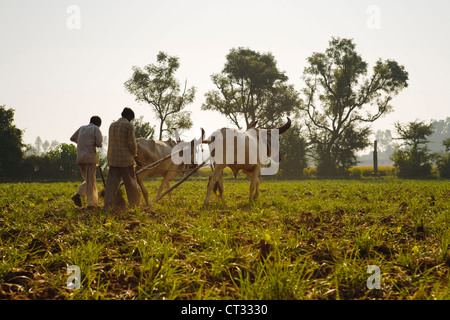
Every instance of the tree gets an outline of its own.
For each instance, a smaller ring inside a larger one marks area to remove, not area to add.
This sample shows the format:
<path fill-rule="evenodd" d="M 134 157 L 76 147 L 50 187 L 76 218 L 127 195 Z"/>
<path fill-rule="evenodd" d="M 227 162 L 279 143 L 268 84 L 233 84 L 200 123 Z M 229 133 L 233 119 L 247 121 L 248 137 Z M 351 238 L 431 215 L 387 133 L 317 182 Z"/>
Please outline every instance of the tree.
<path fill-rule="evenodd" d="M 394 152 L 391 158 L 394 162 L 394 168 L 395 166 L 399 177 L 409 178 L 410 177 L 424 177 L 430 175 L 432 166 L 431 165 L 432 156 L 429 152 L 427 145 L 429 141 L 427 137 L 433 134 L 432 124 L 427 125 L 422 121 L 417 120 L 404 125 L 398 122 L 394 124 L 399 137 L 395 139 L 404 141 Z"/>
<path fill-rule="evenodd" d="M 175 114 L 166 121 L 168 135 L 173 136 L 175 128 L 178 132 L 178 135 L 182 133 L 183 129 L 191 128 L 193 125 L 193 123 L 190 117 L 191 116 L 186 116 L 182 113 L 179 113 Z"/>
<path fill-rule="evenodd" d="M 322 175 L 336 175 L 340 166 L 344 169 L 354 161 L 356 151 L 366 148 L 370 131 L 369 126 L 361 126 L 375 121 L 393 109 L 390 102 L 403 88 L 407 87 L 408 74 L 403 67 L 393 60 L 378 60 L 375 65 L 371 77 L 367 76 L 368 65 L 355 50 L 355 45 L 351 39 L 332 38 L 325 53 L 314 52 L 307 60 L 309 65 L 304 69 L 303 78 L 306 86 L 302 91 L 304 98 L 299 109 L 306 114 L 306 124 L 312 145 L 318 164 L 318 173 Z M 343 139 L 350 144 L 342 144 Z"/>
<path fill-rule="evenodd" d="M 436 163 L 440 178 L 450 178 L 450 138 L 446 138 L 442 143 L 442 144 L 445 148 L 445 154 L 438 154 L 436 157 Z"/>
<path fill-rule="evenodd" d="M 442 150 L 443 142 L 446 138 L 450 136 L 450 117 L 445 118 L 447 119 L 437 120 L 431 120 L 430 124 L 431 123 L 433 127 L 433 133 L 429 138 L 430 142 L 428 145 L 430 151 L 435 152 L 441 152 Z"/>
<path fill-rule="evenodd" d="M 381 149 L 381 152 L 391 152 L 392 148 L 391 144 L 393 139 L 392 140 L 392 135 L 391 130 L 383 130 L 385 131 L 379 130 L 378 129 L 375 135 L 375 139 L 378 143 L 378 148 Z"/>
<path fill-rule="evenodd" d="M 154 127 L 151 126 L 149 122 L 144 122 L 143 116 L 140 116 L 139 118 L 132 120 L 133 126 L 134 124 L 135 134 L 136 138 L 140 138 L 139 137 L 147 139 L 153 139 L 154 137 L 155 131 Z"/>
<path fill-rule="evenodd" d="M 40 136 L 38 136 L 35 141 L 35 146 L 36 154 L 39 155 L 37 156 L 42 155 L 43 151 L 42 153 L 42 144 L 43 146 L 42 140 Z"/>
<path fill-rule="evenodd" d="M 49 151 L 50 144 L 48 140 L 44 141 L 46 142 L 43 142 L 42 147 L 44 155 L 46 152 L 47 154 L 48 149 Z"/>
<path fill-rule="evenodd" d="M 290 178 L 298 178 L 302 177 L 303 173 L 303 169 L 307 167 L 306 151 L 307 145 L 306 139 L 302 136 L 302 128 L 297 124 L 293 124 L 287 132 L 280 136 L 280 150 L 282 158 L 280 162 L 280 166 L 281 172 L 283 177 Z"/>
<path fill-rule="evenodd" d="M 444 140 L 443 143 L 442 143 L 445 148 L 445 151 L 448 152 L 450 151 L 450 138 L 448 138 Z"/>
<path fill-rule="evenodd" d="M 337 140 L 332 149 L 332 153 L 336 155 L 336 162 L 338 166 L 338 174 L 345 174 L 347 169 L 354 166 L 358 163 L 357 155 L 355 151 L 365 149 L 370 143 L 368 138 L 370 134 L 370 128 L 365 127 L 358 129 L 353 125 L 351 125 L 339 136 Z"/>
<path fill-rule="evenodd" d="M 159 140 L 161 140 L 165 131 L 169 132 L 173 128 L 165 127 L 166 122 L 173 123 L 184 126 L 175 129 L 189 129 L 192 125 L 190 118 L 191 113 L 188 111 L 183 111 L 186 105 L 191 104 L 194 100 L 196 89 L 195 87 L 187 88 L 187 81 L 185 81 L 183 92 L 181 92 L 179 83 L 174 76 L 180 65 L 178 56 L 170 56 L 164 52 L 159 52 L 157 56 L 157 64 L 149 64 L 142 69 L 135 66 L 133 68 L 133 76 L 124 84 L 127 91 L 136 96 L 136 101 L 148 103 L 153 109 L 159 121 Z"/>
<path fill-rule="evenodd" d="M 13 124 L 14 118 L 14 109 L 7 109 L 3 104 L 0 108 L 0 177 L 5 178 L 13 177 L 17 170 L 23 157 L 23 153 L 22 149 L 23 145 L 22 140 L 23 131 L 19 129 Z"/>
<path fill-rule="evenodd" d="M 210 76 L 217 89 L 205 93 L 206 101 L 202 106 L 203 110 L 217 111 L 226 116 L 236 127 L 248 129 L 249 125 L 258 120 L 259 126 L 267 128 L 274 127 L 284 121 L 286 116 L 291 112 L 298 103 L 298 94 L 291 85 L 286 84 L 288 77 L 278 69 L 276 60 L 270 52 L 262 54 L 246 48 L 232 48 L 227 55 L 225 65 L 221 73 Z"/>

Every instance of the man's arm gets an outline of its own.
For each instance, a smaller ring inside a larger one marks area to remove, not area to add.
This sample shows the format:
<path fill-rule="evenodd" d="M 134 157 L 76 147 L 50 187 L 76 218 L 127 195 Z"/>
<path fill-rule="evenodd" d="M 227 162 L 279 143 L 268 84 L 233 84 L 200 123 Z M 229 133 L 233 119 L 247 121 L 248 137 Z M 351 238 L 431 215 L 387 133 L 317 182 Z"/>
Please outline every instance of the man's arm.
<path fill-rule="evenodd" d="M 78 138 L 79 130 L 81 129 L 78 129 L 72 136 L 70 139 L 72 142 L 78 143 Z"/>

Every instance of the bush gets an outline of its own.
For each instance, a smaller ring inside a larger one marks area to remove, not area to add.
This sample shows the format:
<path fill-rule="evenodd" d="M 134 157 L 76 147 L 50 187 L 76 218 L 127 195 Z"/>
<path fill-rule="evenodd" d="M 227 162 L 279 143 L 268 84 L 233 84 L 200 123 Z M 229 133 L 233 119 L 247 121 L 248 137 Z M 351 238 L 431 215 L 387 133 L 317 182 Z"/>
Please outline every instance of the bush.
<path fill-rule="evenodd" d="M 55 181 L 78 180 L 81 178 L 79 167 L 76 163 L 76 149 L 75 145 L 63 143 L 55 149 L 49 151 L 46 155 L 40 156 L 32 155 L 24 158 L 21 163 L 20 168 L 14 175 L 16 179 L 28 181 Z"/>
<path fill-rule="evenodd" d="M 398 176 L 402 178 L 423 177 L 427 177 L 431 175 L 431 171 L 432 167 L 430 160 L 430 156 L 425 150 L 419 149 L 413 149 L 406 151 L 398 149 L 393 153 L 391 158 L 394 162 L 394 165 Z"/>
<path fill-rule="evenodd" d="M 439 157 L 437 161 L 437 169 L 441 178 L 450 178 L 450 154 L 446 154 L 446 155 Z"/>
<path fill-rule="evenodd" d="M 362 178 L 363 174 L 363 172 L 360 168 L 356 167 L 357 168 L 353 168 L 349 169 L 349 177 L 353 179 L 358 179 Z"/>
<path fill-rule="evenodd" d="M 309 179 L 313 178 L 317 178 L 317 168 L 315 167 L 307 167 L 303 169 L 303 175 L 302 173 L 303 178 Z"/>

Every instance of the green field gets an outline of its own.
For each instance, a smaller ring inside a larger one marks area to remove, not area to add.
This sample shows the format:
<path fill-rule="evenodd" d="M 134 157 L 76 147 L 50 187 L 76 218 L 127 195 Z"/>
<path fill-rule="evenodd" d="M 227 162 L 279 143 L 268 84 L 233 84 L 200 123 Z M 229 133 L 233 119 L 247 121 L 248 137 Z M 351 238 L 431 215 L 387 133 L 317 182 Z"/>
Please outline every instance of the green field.
<path fill-rule="evenodd" d="M 389 179 L 345 180 L 261 181 L 259 201 L 248 205 L 249 180 L 225 180 L 225 194 L 229 209 L 213 198 L 209 208 L 202 208 L 208 178 L 198 178 L 188 181 L 174 191 L 172 201 L 165 197 L 152 209 L 143 207 L 114 213 L 76 208 L 69 198 L 77 191 L 78 183 L 30 183 L 0 184 L 0 299 L 395 299 L 450 299 L 450 182 L 431 180 L 426 181 Z M 76 264 L 81 270 L 81 289 L 66 288 L 69 275 L 66 268 Z M 371 274 L 366 271 L 370 265 L 380 266 L 380 289 L 366 287 Z M 147 181 L 151 197 L 155 193 L 159 181 Z"/>

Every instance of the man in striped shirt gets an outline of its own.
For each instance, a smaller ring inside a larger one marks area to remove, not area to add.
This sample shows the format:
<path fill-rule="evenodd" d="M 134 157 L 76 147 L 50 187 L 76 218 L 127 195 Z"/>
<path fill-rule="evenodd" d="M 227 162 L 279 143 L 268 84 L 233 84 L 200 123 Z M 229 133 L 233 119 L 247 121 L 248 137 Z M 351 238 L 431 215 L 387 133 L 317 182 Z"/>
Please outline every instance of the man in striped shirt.
<path fill-rule="evenodd" d="M 134 128 L 131 122 L 135 116 L 133 111 L 129 108 L 124 108 L 120 119 L 112 123 L 109 128 L 108 143 L 108 149 L 107 158 L 109 169 L 106 183 L 104 205 L 104 210 L 109 210 L 113 208 L 114 199 L 115 199 L 121 178 L 124 183 L 127 195 L 129 206 L 133 207 L 140 204 L 140 195 L 136 178 L 135 169 L 135 158 L 137 155 L 137 147 Z"/>

